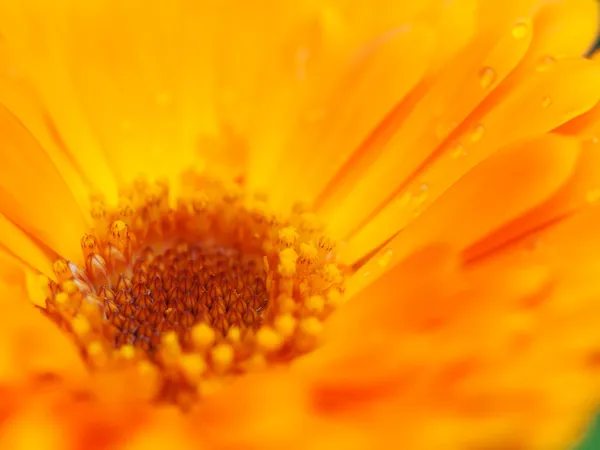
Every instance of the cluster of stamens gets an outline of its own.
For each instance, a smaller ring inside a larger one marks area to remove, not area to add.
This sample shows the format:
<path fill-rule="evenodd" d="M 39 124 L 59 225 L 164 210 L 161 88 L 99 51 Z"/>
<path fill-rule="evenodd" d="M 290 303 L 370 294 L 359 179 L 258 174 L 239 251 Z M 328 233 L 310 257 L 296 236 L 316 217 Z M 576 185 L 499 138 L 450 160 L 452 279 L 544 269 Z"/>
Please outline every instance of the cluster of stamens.
<path fill-rule="evenodd" d="M 60 259 L 54 265 L 56 280 L 48 283 L 46 314 L 73 336 L 86 362 L 95 372 L 137 368 L 141 376 L 153 376 L 156 380 L 151 397 L 156 400 L 174 402 L 186 409 L 214 386 L 242 373 L 286 362 L 318 346 L 323 321 L 335 308 L 343 288 L 343 274 L 332 256 L 333 244 L 322 235 L 322 228 L 312 213 L 297 205 L 285 220 L 269 213 L 264 199 L 246 194 L 237 183 L 228 187 L 196 173 L 189 173 L 177 201 L 172 203 L 167 184 L 139 181 L 121 193 L 118 205 L 110 208 L 101 197 L 94 198 L 92 204 L 93 229 L 81 239 L 82 263 Z"/>

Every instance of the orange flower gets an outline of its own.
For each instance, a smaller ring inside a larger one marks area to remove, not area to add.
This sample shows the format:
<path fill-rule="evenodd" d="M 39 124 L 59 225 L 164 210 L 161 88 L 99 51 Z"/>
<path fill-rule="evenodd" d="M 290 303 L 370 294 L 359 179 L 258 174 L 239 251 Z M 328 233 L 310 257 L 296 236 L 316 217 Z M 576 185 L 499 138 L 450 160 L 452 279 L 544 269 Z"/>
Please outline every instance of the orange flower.
<path fill-rule="evenodd" d="M 30 0 L 0 3 L 0 126 L 2 137 L 0 176 L 0 448 L 22 449 L 199 449 L 555 449 L 573 445 L 600 403 L 599 255 L 600 137 L 600 64 L 582 57 L 596 36 L 597 2 L 590 0 L 534 1 L 378 1 L 371 7 L 350 0 L 165 2 L 60 0 L 56 3 Z"/>

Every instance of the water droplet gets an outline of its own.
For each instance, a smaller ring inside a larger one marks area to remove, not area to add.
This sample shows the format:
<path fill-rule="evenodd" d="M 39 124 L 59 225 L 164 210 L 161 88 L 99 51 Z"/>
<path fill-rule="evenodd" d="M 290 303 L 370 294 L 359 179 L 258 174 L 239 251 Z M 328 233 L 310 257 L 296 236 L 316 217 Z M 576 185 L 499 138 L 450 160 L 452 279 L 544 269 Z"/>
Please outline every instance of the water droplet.
<path fill-rule="evenodd" d="M 423 204 L 419 204 L 413 211 L 412 215 L 414 219 L 418 218 L 425 210 L 426 208 Z"/>
<path fill-rule="evenodd" d="M 465 156 L 467 154 L 463 144 L 459 142 L 458 141 L 451 149 L 451 150 L 450 154 L 451 158 L 456 159 Z"/>
<path fill-rule="evenodd" d="M 552 98 L 548 96 L 544 96 L 542 100 L 541 105 L 542 107 L 546 108 L 550 106 L 551 106 L 552 102 Z"/>
<path fill-rule="evenodd" d="M 393 252 L 392 249 L 387 249 L 382 256 L 378 259 L 378 264 L 381 268 L 385 268 L 390 262 L 391 261 Z"/>
<path fill-rule="evenodd" d="M 537 65 L 535 70 L 539 72 L 544 72 L 549 70 L 553 67 L 556 62 L 555 58 L 551 56 L 543 56 L 539 61 Z"/>
<path fill-rule="evenodd" d="M 528 33 L 529 31 L 529 26 L 527 22 L 521 21 L 516 23 L 513 27 L 511 32 L 513 37 L 516 39 L 521 39 L 525 37 Z"/>
<path fill-rule="evenodd" d="M 429 186 L 427 183 L 423 183 L 418 186 L 418 187 L 416 192 L 414 196 L 414 201 L 416 205 L 419 205 L 425 202 L 429 194 Z"/>
<path fill-rule="evenodd" d="M 473 129 L 470 136 L 470 140 L 475 143 L 481 140 L 485 132 L 485 127 L 481 124 L 477 124 Z"/>
<path fill-rule="evenodd" d="M 402 209 L 408 206 L 411 200 L 412 200 L 412 196 L 410 193 L 406 192 L 399 198 L 395 201 L 397 207 Z"/>
<path fill-rule="evenodd" d="M 485 89 L 489 88 L 496 80 L 496 73 L 491 67 L 485 66 L 481 68 L 478 75 L 481 87 Z"/>

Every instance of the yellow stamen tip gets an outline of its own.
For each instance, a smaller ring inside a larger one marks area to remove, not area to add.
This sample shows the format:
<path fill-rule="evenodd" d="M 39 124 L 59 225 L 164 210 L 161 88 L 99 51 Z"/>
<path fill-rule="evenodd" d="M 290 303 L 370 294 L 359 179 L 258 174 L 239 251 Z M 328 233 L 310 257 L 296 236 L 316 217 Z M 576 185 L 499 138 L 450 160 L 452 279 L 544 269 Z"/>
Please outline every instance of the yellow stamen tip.
<path fill-rule="evenodd" d="M 313 295 L 306 300 L 305 305 L 308 310 L 313 313 L 316 314 L 323 312 L 325 304 L 325 301 L 323 297 L 318 295 Z"/>
<path fill-rule="evenodd" d="M 324 328 L 322 322 L 315 317 L 310 317 L 303 319 L 300 323 L 299 328 L 305 335 L 315 337 L 319 336 L 322 332 Z"/>
<path fill-rule="evenodd" d="M 291 277 L 295 275 L 296 271 L 296 264 L 298 256 L 295 250 L 291 248 L 287 248 L 279 253 L 279 261 L 278 270 L 281 275 L 285 277 Z"/>
<path fill-rule="evenodd" d="M 197 354 L 186 354 L 182 355 L 179 361 L 180 367 L 184 375 L 188 381 L 192 383 L 196 383 L 200 380 L 202 376 L 207 370 L 207 365 L 203 357 Z"/>
<path fill-rule="evenodd" d="M 134 359 L 136 353 L 135 349 L 132 345 L 128 344 L 125 345 L 124 345 L 119 349 L 119 353 L 122 358 L 126 360 L 130 360 Z"/>
<path fill-rule="evenodd" d="M 318 256 L 318 252 L 316 246 L 311 242 L 307 243 L 301 243 L 299 247 L 300 258 L 307 262 L 314 262 Z"/>
<path fill-rule="evenodd" d="M 179 343 L 179 339 L 177 333 L 173 331 L 165 332 L 161 337 L 162 348 L 170 354 L 174 355 L 180 353 L 181 349 Z"/>
<path fill-rule="evenodd" d="M 279 239 L 282 244 L 287 247 L 290 247 L 294 245 L 296 241 L 299 236 L 296 230 L 292 227 L 287 227 L 280 230 L 278 234 L 279 234 Z"/>
<path fill-rule="evenodd" d="M 96 367 L 101 367 L 105 365 L 108 361 L 108 357 L 101 342 L 99 341 L 92 341 L 86 348 L 88 357 L 92 365 Z"/>
<path fill-rule="evenodd" d="M 70 280 L 63 282 L 61 287 L 62 287 L 63 292 L 70 295 L 75 293 L 78 290 L 75 282 L 71 280 Z"/>
<path fill-rule="evenodd" d="M 339 268 L 336 264 L 327 264 L 324 268 L 324 276 L 327 281 L 333 283 L 337 284 L 342 282 L 343 276 Z"/>
<path fill-rule="evenodd" d="M 63 306 L 67 306 L 69 302 L 69 297 L 67 293 L 63 292 L 59 292 L 55 297 L 55 301 L 58 305 Z"/>
<path fill-rule="evenodd" d="M 57 260 L 53 265 L 53 270 L 58 279 L 59 282 L 69 278 L 72 276 L 67 260 Z"/>
<path fill-rule="evenodd" d="M 88 234 L 84 234 L 80 242 L 81 247 L 85 250 L 92 251 L 96 251 L 98 247 L 98 244 L 96 238 L 92 235 Z"/>
<path fill-rule="evenodd" d="M 219 344 L 213 348 L 211 353 L 214 366 L 217 371 L 223 371 L 227 369 L 232 363 L 234 358 L 234 354 L 233 350 L 231 346 L 227 344 Z"/>
<path fill-rule="evenodd" d="M 256 335 L 256 341 L 258 346 L 263 350 L 267 352 L 273 352 L 277 350 L 282 346 L 283 342 L 283 338 L 278 332 L 271 328 L 266 326 L 262 326 L 258 331 Z"/>
<path fill-rule="evenodd" d="M 112 223 L 111 228 L 111 235 L 114 243 L 123 243 L 129 237 L 128 226 L 126 223 L 120 220 L 117 220 Z"/>
<path fill-rule="evenodd" d="M 291 314 L 287 313 L 288 314 L 279 315 L 275 320 L 275 328 L 279 334 L 281 334 L 285 338 L 292 336 L 295 330 L 296 324 L 296 320 Z"/>
<path fill-rule="evenodd" d="M 193 343 L 196 348 L 201 350 L 209 347 L 214 344 L 215 340 L 215 331 L 211 327 L 203 323 L 201 323 L 194 326 L 191 331 L 192 339 Z"/>
<path fill-rule="evenodd" d="M 227 338 L 230 342 L 235 343 L 239 343 L 241 339 L 241 332 L 240 328 L 236 327 L 231 327 L 228 332 L 227 334 Z"/>
<path fill-rule="evenodd" d="M 80 314 L 76 316 L 71 320 L 71 325 L 74 333 L 81 337 L 85 336 L 91 331 L 91 327 L 89 321 L 82 315 Z"/>

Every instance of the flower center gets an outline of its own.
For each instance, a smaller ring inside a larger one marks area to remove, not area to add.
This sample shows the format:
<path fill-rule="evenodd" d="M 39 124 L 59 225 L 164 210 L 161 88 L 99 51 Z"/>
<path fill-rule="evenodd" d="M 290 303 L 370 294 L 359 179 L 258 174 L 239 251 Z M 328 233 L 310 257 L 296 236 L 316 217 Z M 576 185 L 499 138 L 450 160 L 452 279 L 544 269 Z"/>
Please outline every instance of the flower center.
<path fill-rule="evenodd" d="M 322 228 L 315 216 L 298 204 L 286 218 L 270 213 L 263 198 L 247 194 L 238 183 L 227 186 L 192 171 L 184 176 L 180 192 L 173 201 L 167 184 L 138 181 L 120 193 L 118 205 L 111 208 L 99 195 L 92 199 L 93 229 L 81 239 L 83 257 L 80 263 L 60 259 L 54 265 L 56 280 L 49 283 L 45 310 L 48 316 L 72 335 L 86 362 L 94 371 L 137 370 L 140 377 L 153 378 L 151 399 L 176 403 L 184 409 L 233 376 L 286 362 L 315 348 L 318 344 L 323 320 L 333 311 L 343 289 L 343 273 L 334 260 L 332 242 L 322 235 Z"/>

